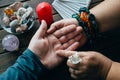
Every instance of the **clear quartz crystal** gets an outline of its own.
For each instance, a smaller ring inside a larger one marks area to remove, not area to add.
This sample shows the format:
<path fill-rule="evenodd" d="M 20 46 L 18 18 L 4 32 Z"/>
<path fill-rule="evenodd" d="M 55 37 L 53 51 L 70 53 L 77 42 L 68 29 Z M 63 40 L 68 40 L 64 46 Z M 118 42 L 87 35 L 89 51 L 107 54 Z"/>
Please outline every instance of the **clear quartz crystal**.
<path fill-rule="evenodd" d="M 77 52 L 76 53 L 70 56 L 69 59 L 73 64 L 77 64 L 83 60 L 79 57 L 79 56 Z"/>
<path fill-rule="evenodd" d="M 7 50 L 8 51 L 13 51 L 17 50 L 19 46 L 19 42 L 18 38 L 14 35 L 8 35 L 4 37 L 2 41 L 2 44 L 3 48 Z"/>

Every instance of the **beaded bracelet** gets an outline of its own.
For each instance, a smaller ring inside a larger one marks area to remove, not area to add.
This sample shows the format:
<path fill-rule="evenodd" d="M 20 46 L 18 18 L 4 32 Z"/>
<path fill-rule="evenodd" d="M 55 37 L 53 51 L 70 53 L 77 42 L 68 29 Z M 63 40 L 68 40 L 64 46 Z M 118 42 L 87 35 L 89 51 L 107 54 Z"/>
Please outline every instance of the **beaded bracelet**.
<path fill-rule="evenodd" d="M 97 23 L 94 15 L 91 13 L 90 12 L 86 7 L 81 8 L 79 9 L 79 13 L 76 13 L 72 15 L 72 18 L 76 18 L 79 23 L 80 27 L 81 25 L 82 27 L 85 32 L 88 39 L 90 43 L 92 43 L 99 31 Z"/>

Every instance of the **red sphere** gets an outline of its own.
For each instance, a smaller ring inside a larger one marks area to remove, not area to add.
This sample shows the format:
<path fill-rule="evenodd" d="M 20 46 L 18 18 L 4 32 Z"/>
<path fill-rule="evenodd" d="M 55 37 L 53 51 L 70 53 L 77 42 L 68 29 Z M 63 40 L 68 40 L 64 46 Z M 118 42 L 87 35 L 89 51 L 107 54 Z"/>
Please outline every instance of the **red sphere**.
<path fill-rule="evenodd" d="M 39 21 L 41 22 L 41 20 L 45 20 L 49 26 L 51 25 L 53 21 L 52 10 L 52 6 L 47 2 L 42 2 L 41 4 L 40 2 L 36 8 L 36 12 L 38 16 Z"/>

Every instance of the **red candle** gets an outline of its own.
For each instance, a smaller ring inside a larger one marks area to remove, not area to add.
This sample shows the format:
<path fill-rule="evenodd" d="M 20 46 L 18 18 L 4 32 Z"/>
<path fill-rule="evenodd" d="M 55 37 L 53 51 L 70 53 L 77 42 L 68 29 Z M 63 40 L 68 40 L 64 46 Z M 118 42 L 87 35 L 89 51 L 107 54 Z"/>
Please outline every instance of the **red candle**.
<path fill-rule="evenodd" d="M 42 2 L 41 4 L 40 2 L 36 8 L 36 12 L 38 16 L 39 21 L 41 22 L 41 20 L 45 20 L 49 26 L 51 25 L 53 21 L 52 10 L 52 6 L 47 2 Z"/>

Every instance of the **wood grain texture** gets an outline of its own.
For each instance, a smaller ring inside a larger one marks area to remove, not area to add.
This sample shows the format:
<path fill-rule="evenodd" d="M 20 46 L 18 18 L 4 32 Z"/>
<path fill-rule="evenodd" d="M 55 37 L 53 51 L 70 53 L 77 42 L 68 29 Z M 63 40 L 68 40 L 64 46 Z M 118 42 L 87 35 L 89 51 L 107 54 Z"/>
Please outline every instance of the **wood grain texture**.
<path fill-rule="evenodd" d="M 27 0 L 0 0 L 0 8 L 5 7 L 15 2 L 22 1 L 20 2 L 29 1 Z"/>
<path fill-rule="evenodd" d="M 22 53 L 18 51 L 19 52 L 7 52 L 3 54 L 0 55 L 0 73 L 1 73 L 7 69 L 7 68 L 15 63 L 15 61 L 18 57 L 18 56 L 22 54 Z"/>
<path fill-rule="evenodd" d="M 105 0 L 92 0 L 92 2 L 90 4 L 89 8 L 92 8 L 99 4 L 103 1 Z"/>
<path fill-rule="evenodd" d="M 33 28 L 26 33 L 21 35 L 17 35 L 17 36 L 19 39 L 20 43 L 19 50 L 16 52 L 8 52 L 4 50 L 3 49 L 1 42 L 2 42 L 3 37 L 4 37 L 9 34 L 10 33 L 8 33 L 5 31 L 1 29 L 0 32 L 0 73 L 1 73 L 6 70 L 9 66 L 13 65 L 16 60 L 17 59 L 20 54 L 21 56 L 21 54 L 27 47 L 31 39 L 31 38 L 39 27 L 40 24 L 38 20 L 35 20 L 35 24 Z M 2 4 L 3 0 L 0 1 L 0 6 L 1 6 L 4 8 L 0 8 L 0 16 L 2 11 L 6 6 L 7 6 L 13 2 L 15 1 L 13 0 L 6 0 L 7 2 L 8 3 L 3 3 Z M 34 0 L 30 1 L 26 0 L 26 2 L 28 2 L 31 6 L 32 8 L 33 6 L 34 12 L 36 7 L 40 1 L 38 0 Z M 24 3 L 25 0 L 24 1 L 22 0 Z"/>

